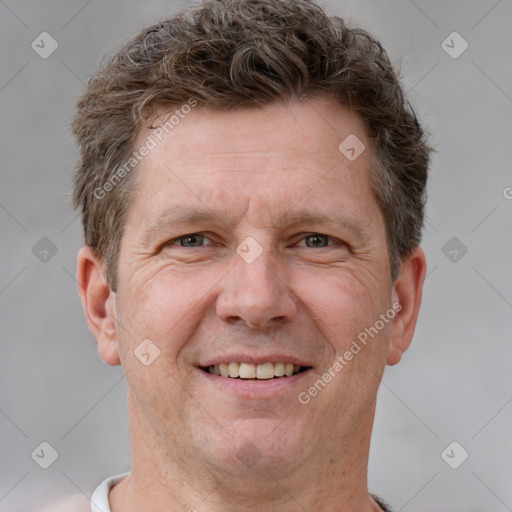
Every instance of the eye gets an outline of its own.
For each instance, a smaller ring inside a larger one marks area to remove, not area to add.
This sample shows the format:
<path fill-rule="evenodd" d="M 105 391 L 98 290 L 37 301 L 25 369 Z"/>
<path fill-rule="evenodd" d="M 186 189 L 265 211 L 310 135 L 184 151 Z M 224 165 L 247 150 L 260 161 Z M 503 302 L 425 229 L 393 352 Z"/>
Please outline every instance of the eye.
<path fill-rule="evenodd" d="M 321 234 L 313 233 L 315 234 L 310 234 L 302 238 L 301 243 L 304 239 L 306 247 L 315 248 L 323 248 L 329 245 L 335 245 L 333 244 L 329 244 L 328 241 L 333 239 L 330 236 Z"/>
<path fill-rule="evenodd" d="M 207 237 L 201 234 L 188 234 L 178 238 L 171 240 L 167 245 L 178 245 L 182 247 L 199 247 L 205 245 L 202 243 L 209 240 Z M 205 244 L 208 245 L 210 244 Z"/>
<path fill-rule="evenodd" d="M 210 246 L 212 242 L 210 239 L 204 235 L 199 233 L 193 233 L 191 234 L 187 234 L 169 241 L 166 245 L 169 246 L 178 246 L 186 248 Z M 334 245 L 337 240 L 327 235 L 316 233 L 312 233 L 303 237 L 297 245 L 310 248 L 323 248 Z M 338 241 L 339 245 L 343 242 Z"/>

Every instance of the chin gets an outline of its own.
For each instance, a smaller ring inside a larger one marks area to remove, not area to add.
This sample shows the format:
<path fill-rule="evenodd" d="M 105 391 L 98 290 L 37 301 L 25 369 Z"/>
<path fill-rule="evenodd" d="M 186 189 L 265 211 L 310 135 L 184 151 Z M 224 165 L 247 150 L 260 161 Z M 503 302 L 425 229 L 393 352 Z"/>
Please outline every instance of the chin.
<path fill-rule="evenodd" d="M 216 466 L 220 461 L 223 469 L 230 472 L 234 471 L 243 474 L 248 472 L 253 475 L 258 471 L 270 473 L 275 476 L 285 476 L 301 465 L 307 460 L 313 444 L 313 438 L 297 430 L 293 423 L 281 418 L 268 419 L 256 418 L 237 420 L 225 429 L 230 433 L 228 440 L 224 434 L 217 442 L 213 441 L 211 446 L 212 450 L 211 456 L 212 462 Z M 290 425 L 294 425 L 294 430 L 290 431 Z"/>

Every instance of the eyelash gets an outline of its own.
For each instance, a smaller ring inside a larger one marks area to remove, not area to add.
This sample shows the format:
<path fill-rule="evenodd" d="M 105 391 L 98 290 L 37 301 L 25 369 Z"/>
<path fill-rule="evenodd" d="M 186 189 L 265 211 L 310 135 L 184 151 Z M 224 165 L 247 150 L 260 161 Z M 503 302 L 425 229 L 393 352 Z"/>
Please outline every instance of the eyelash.
<path fill-rule="evenodd" d="M 324 247 L 319 247 L 322 249 L 336 245 L 336 243 L 339 245 L 345 245 L 343 242 L 335 238 L 325 234 L 312 232 L 313 233 L 308 233 L 302 236 L 301 241 L 309 237 L 317 236 L 326 238 L 335 243 L 332 243 Z M 196 236 L 202 236 L 207 239 L 211 241 L 207 236 L 200 232 L 198 233 L 192 233 L 181 236 L 171 240 L 166 243 L 165 246 L 173 246 L 177 241 L 186 239 L 187 237 Z M 178 245 L 178 247 L 182 247 L 187 249 L 194 248 L 192 247 L 186 247 Z M 198 246 L 201 247 L 206 247 L 204 246 Z"/>

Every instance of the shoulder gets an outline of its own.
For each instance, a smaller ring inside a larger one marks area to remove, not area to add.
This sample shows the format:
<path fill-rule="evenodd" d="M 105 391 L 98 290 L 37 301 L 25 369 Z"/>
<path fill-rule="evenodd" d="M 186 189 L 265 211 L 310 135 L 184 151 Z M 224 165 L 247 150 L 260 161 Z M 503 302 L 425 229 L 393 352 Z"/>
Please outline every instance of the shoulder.
<path fill-rule="evenodd" d="M 83 494 L 73 494 L 75 495 L 70 495 L 56 501 L 50 503 L 43 508 L 37 509 L 32 512 L 91 512 L 91 507 L 89 499 Z"/>
<path fill-rule="evenodd" d="M 382 510 L 384 512 L 395 512 L 395 510 L 384 500 L 378 496 L 374 494 L 370 494 L 371 497 L 375 500 Z"/>

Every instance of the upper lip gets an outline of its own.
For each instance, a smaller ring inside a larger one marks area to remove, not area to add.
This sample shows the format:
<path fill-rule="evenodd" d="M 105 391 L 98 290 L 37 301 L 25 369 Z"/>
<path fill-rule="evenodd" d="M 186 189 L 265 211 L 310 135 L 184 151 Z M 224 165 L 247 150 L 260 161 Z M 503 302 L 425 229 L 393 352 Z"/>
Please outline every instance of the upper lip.
<path fill-rule="evenodd" d="M 311 366 L 310 364 L 296 357 L 288 355 L 274 353 L 266 355 L 245 354 L 237 353 L 232 354 L 217 356 L 216 357 L 207 359 L 203 362 L 199 363 L 198 367 L 206 367 L 223 363 L 235 362 L 256 364 L 273 363 L 291 363 L 300 366 Z"/>

